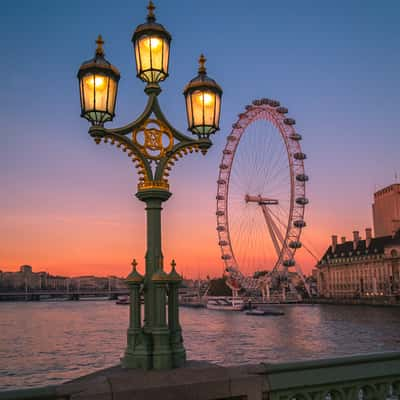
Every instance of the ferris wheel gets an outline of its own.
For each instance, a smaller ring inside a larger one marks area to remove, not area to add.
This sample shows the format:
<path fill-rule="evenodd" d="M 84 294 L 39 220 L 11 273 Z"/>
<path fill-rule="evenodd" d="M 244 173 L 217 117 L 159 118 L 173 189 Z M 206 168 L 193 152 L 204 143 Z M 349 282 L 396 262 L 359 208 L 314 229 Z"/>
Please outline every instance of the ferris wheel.
<path fill-rule="evenodd" d="M 306 226 L 304 219 L 304 210 L 308 200 L 305 195 L 308 178 L 304 170 L 304 162 L 306 155 L 302 152 L 300 144 L 302 136 L 295 131 L 295 120 L 286 116 L 288 110 L 277 101 L 268 99 L 254 100 L 252 105 L 246 106 L 246 111 L 238 115 L 238 120 L 232 126 L 232 130 L 228 137 L 222 156 L 217 184 L 217 228 L 219 244 L 227 276 L 248 284 L 252 282 L 254 287 L 254 279 L 244 277 L 251 275 L 256 271 L 269 271 L 269 276 L 287 277 L 290 268 L 294 268 L 304 283 L 304 278 L 299 265 L 295 262 L 294 255 L 301 246 L 300 238 L 302 229 Z"/>

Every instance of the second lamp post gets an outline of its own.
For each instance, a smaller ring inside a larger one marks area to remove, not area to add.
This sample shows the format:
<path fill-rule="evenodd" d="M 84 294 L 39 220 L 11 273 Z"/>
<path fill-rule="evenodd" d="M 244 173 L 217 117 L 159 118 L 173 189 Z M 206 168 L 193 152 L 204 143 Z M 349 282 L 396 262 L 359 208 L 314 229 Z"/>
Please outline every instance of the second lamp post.
<path fill-rule="evenodd" d="M 94 58 L 82 64 L 78 72 L 81 106 L 81 116 L 91 122 L 89 133 L 97 143 L 104 141 L 121 148 L 131 158 L 137 169 L 139 176 L 138 190 L 135 196 L 146 204 L 147 222 L 147 250 L 145 258 L 145 276 L 140 275 L 136 268 L 136 260 L 132 263 L 133 269 L 126 281 L 130 289 L 130 320 L 127 337 L 127 347 L 121 364 L 127 368 L 164 369 L 182 366 L 186 359 L 179 320 L 178 299 L 178 288 L 182 277 L 176 272 L 173 260 L 171 272 L 165 273 L 161 241 L 161 206 L 170 196 L 168 177 L 172 167 L 179 158 L 189 153 L 201 151 L 204 155 L 211 145 L 209 136 L 219 129 L 220 110 L 222 91 L 219 85 L 206 74 L 204 55 L 200 57 L 198 75 L 187 84 L 184 91 L 188 124 L 188 129 L 198 137 L 193 139 L 176 130 L 163 115 L 158 102 L 158 95 L 162 92 L 158 82 L 166 79 L 168 75 L 171 36 L 161 24 L 156 23 L 153 3 L 149 1 L 147 22 L 137 27 L 132 38 L 136 62 L 137 76 L 146 83 L 145 92 L 148 96 L 147 106 L 139 117 L 124 127 L 108 129 L 104 128 L 104 123 L 112 120 L 115 114 L 116 97 L 120 75 L 118 69 L 105 59 L 102 39 L 99 35 Z M 144 318 L 142 323 L 140 299 L 142 291 L 144 299 Z"/>

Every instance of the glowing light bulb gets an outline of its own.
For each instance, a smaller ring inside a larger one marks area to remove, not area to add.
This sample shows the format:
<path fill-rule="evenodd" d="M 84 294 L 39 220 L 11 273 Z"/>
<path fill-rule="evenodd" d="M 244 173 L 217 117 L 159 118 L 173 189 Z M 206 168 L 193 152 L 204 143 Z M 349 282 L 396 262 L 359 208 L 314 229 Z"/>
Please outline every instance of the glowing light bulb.
<path fill-rule="evenodd" d="M 213 101 L 213 96 L 208 93 L 204 93 L 203 96 L 203 100 L 205 105 L 210 105 Z"/>
<path fill-rule="evenodd" d="M 93 88 L 93 86 L 97 89 L 102 89 L 105 85 L 105 78 L 102 76 L 95 76 L 93 80 L 93 76 L 91 76 L 88 80 L 88 85 Z"/>
<path fill-rule="evenodd" d="M 100 88 L 100 87 L 104 86 L 105 82 L 105 81 L 104 77 L 96 76 L 95 79 L 95 86 L 96 88 Z"/>
<path fill-rule="evenodd" d="M 147 39 L 145 42 L 147 47 L 152 49 L 153 50 L 158 50 L 160 47 L 162 43 L 162 42 L 159 38 L 155 37 L 150 37 L 148 41 Z"/>
<path fill-rule="evenodd" d="M 197 99 L 198 103 L 202 105 L 209 106 L 213 104 L 214 100 L 214 98 L 212 94 L 206 92 L 202 93 L 201 92 L 197 94 Z"/>

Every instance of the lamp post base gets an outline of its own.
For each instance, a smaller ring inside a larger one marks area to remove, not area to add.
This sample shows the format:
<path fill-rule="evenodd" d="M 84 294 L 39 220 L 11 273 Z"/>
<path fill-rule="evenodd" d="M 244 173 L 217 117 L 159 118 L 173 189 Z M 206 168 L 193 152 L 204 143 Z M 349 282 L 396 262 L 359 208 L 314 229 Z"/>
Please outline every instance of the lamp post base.
<path fill-rule="evenodd" d="M 128 329 L 128 341 L 127 339 L 128 344 L 123 358 L 121 358 L 121 366 L 124 368 L 134 369 L 137 368 L 148 370 L 153 368 L 153 363 L 151 347 L 151 340 L 150 336 L 144 333 L 142 329 Z"/>
<path fill-rule="evenodd" d="M 185 365 L 186 361 L 186 352 L 182 344 L 181 344 L 179 348 L 172 349 L 172 359 L 173 367 L 176 368 L 182 367 Z"/>

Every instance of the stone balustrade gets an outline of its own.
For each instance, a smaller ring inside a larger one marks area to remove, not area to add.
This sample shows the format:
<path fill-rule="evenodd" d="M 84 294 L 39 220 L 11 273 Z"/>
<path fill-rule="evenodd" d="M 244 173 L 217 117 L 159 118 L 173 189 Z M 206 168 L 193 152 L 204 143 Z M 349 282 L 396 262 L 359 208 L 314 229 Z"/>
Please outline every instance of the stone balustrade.
<path fill-rule="evenodd" d="M 0 392 L 0 400 L 34 400 L 38 399 L 57 400 L 128 400 L 174 399 L 185 400 L 336 400 L 400 400 L 400 352 L 359 355 L 328 359 L 283 363 L 264 363 L 257 365 L 248 365 L 228 367 L 217 366 L 206 362 L 190 361 L 184 367 L 170 370 L 158 371 L 152 370 L 148 371 L 123 369 L 119 366 L 105 369 L 58 386 L 30 389 Z"/>

